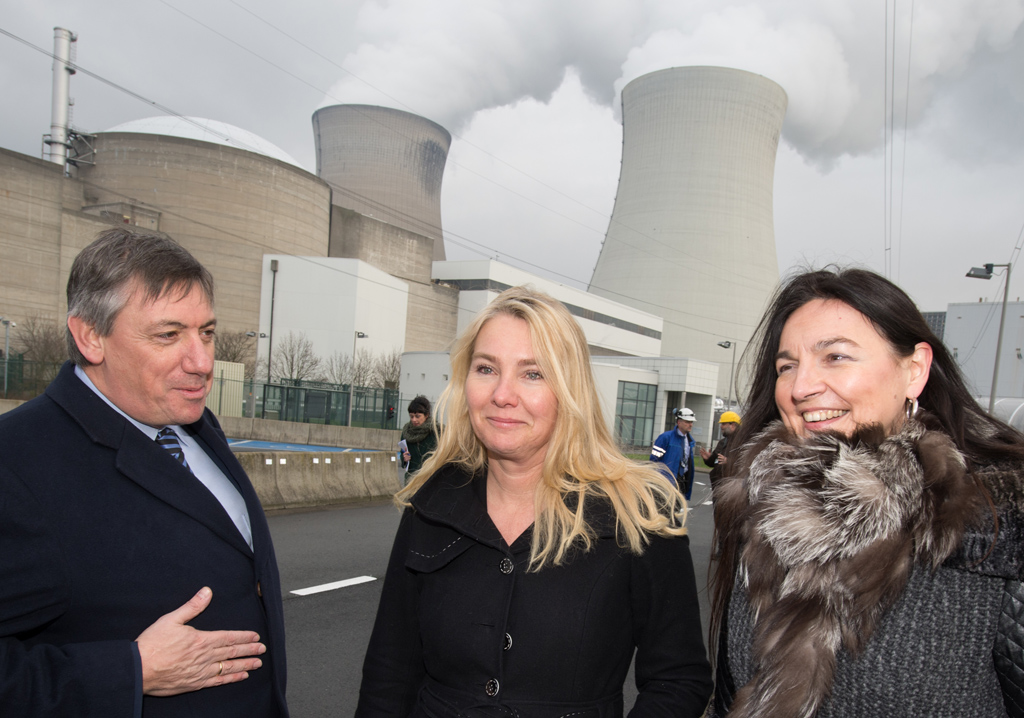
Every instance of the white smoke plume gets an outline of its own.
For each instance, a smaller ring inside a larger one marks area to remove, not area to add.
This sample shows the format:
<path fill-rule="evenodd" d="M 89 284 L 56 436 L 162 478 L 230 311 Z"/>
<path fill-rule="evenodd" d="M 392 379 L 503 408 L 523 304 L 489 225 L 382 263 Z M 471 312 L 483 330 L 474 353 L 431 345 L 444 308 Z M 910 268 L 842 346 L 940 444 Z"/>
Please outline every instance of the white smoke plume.
<path fill-rule="evenodd" d="M 681 65 L 717 65 L 757 72 L 781 84 L 791 100 L 783 138 L 803 156 L 824 169 L 844 155 L 855 156 L 878 149 L 883 139 L 883 112 L 887 102 L 894 104 L 894 127 L 918 127 L 937 103 L 951 103 L 951 97 L 992 103 L 994 94 L 1008 89 L 959 83 L 989 56 L 1020 50 L 1013 41 L 1024 21 L 1024 0 L 896 2 L 888 20 L 889 48 L 884 44 L 885 10 L 856 0 L 768 2 L 731 5 L 717 2 L 668 3 L 645 0 L 635 2 L 523 0 L 519 2 L 444 0 L 425 4 L 416 0 L 366 2 L 358 14 L 354 30 L 362 43 L 344 58 L 343 66 L 357 77 L 343 77 L 329 93 L 342 101 L 392 105 L 429 117 L 457 134 L 481 110 L 510 105 L 528 98 L 547 102 L 573 67 L 590 98 L 617 109 L 622 86 L 646 72 Z M 1024 81 L 1020 77 L 1003 79 L 1012 85 L 1009 104 L 1004 94 L 999 118 L 1019 117 L 1024 100 Z"/>

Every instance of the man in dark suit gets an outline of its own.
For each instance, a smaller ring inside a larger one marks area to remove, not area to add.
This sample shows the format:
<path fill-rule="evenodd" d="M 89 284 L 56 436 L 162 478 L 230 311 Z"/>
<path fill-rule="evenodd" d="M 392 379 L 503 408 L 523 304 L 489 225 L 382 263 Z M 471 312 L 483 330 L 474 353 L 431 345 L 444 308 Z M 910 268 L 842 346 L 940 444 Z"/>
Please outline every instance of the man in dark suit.
<path fill-rule="evenodd" d="M 0 713 L 4 716 L 116 717 L 207 716 L 214 718 L 279 718 L 288 715 L 285 699 L 285 647 L 280 584 L 269 529 L 254 490 L 231 451 L 214 415 L 204 408 L 212 377 L 215 321 L 212 276 L 187 251 L 168 238 L 115 229 L 104 233 L 75 259 L 68 284 L 68 342 L 71 359 L 43 395 L 0 417 Z"/>

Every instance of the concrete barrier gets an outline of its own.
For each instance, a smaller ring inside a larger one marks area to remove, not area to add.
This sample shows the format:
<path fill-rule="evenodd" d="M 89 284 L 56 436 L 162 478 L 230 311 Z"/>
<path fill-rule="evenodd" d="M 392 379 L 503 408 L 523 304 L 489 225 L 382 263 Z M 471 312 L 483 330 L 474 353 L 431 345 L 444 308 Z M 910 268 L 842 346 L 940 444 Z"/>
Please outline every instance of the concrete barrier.
<path fill-rule="evenodd" d="M 401 487 L 393 455 L 385 452 L 241 452 L 236 455 L 249 476 L 265 509 L 296 508 L 317 506 L 389 497 Z"/>
<path fill-rule="evenodd" d="M 333 452 L 237 452 L 236 456 L 248 474 L 265 509 L 309 507 L 388 497 L 401 487 L 401 474 L 396 459 L 396 450 L 400 435 L 399 431 L 353 427 L 330 426 L 238 417 L 218 417 L 227 436 L 232 438 L 364 449 L 369 451 Z M 11 410 L 24 402 L 15 400 L 0 400 L 0 414 Z"/>
<path fill-rule="evenodd" d="M 396 451 L 401 431 L 391 430 L 301 423 L 264 419 L 218 417 L 227 436 L 231 438 L 252 440 L 340 447 L 385 451 Z"/>
<path fill-rule="evenodd" d="M 0 414 L 10 411 L 24 403 L 24 401 L 7 399 L 0 399 Z M 395 444 L 397 447 L 397 438 Z"/>

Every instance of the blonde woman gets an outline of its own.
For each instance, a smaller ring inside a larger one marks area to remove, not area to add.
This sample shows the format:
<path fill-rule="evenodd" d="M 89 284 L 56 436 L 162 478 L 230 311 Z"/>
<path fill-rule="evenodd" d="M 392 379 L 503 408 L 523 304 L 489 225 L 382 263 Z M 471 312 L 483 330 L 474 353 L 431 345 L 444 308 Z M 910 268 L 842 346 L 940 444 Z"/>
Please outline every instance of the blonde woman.
<path fill-rule="evenodd" d="M 365 663 L 357 716 L 489 716 L 611 718 L 623 715 L 622 687 L 635 650 L 638 697 L 630 716 L 701 716 L 712 688 L 703 642 L 694 577 L 683 518 L 684 500 L 654 467 L 626 460 L 617 449 L 600 411 L 584 335 L 562 303 L 526 287 L 506 290 L 478 316 L 452 349 L 452 380 L 439 402 L 437 414 L 443 429 L 437 450 L 395 500 L 406 509 L 396 538 Z"/>

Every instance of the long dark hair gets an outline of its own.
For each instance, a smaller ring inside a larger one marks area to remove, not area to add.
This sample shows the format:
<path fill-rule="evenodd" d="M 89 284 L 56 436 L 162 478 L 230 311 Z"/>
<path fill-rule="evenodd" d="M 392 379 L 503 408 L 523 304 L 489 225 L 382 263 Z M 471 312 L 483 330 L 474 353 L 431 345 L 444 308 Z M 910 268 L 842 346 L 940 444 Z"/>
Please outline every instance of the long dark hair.
<path fill-rule="evenodd" d="M 887 279 L 866 269 L 830 267 L 794 274 L 780 286 L 756 329 L 742 363 L 751 358 L 750 385 L 741 426 L 730 441 L 736 449 L 726 468 L 726 474 L 743 473 L 740 448 L 781 415 L 775 402 L 776 358 L 784 326 L 794 311 L 816 299 L 840 301 L 861 313 L 888 343 L 898 357 L 910 356 L 919 342 L 931 345 L 933 356 L 928 382 L 918 399 L 920 404 L 942 428 L 968 460 L 969 467 L 988 464 L 999 460 L 1024 458 L 1024 435 L 984 412 L 967 388 L 959 368 L 944 345 L 933 333 L 918 308 L 906 293 Z M 720 547 L 718 561 L 712 564 L 710 583 L 712 591 L 711 634 L 708 642 L 714 654 L 720 649 L 719 633 L 732 590 L 740 540 L 737 523 L 739 517 L 725 515 L 716 501 L 715 512 L 715 545 Z M 978 483 L 978 490 L 987 494 L 985 487 Z"/>
<path fill-rule="evenodd" d="M 781 416 L 775 403 L 776 357 L 784 325 L 796 310 L 815 299 L 840 301 L 861 313 L 888 343 L 898 357 L 910 357 L 918 343 L 925 342 L 931 346 L 933 355 L 929 379 L 919 398 L 920 406 L 934 415 L 957 447 L 972 463 L 987 463 L 996 458 L 1024 458 L 1024 437 L 1017 431 L 985 413 L 968 390 L 958 366 L 942 342 L 935 335 L 914 303 L 904 291 L 887 279 L 869 270 L 833 267 L 795 274 L 780 287 L 754 333 L 748 352 L 754 351 L 750 386 L 743 421 L 736 438 L 736 446 L 740 446 Z"/>

